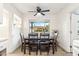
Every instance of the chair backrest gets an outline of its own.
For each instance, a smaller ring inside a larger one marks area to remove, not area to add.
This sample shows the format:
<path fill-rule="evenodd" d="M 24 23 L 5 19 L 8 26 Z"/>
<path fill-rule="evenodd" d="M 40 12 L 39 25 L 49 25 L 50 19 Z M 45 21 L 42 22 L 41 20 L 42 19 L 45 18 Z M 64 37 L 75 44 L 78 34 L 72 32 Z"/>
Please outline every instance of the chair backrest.
<path fill-rule="evenodd" d="M 29 44 L 30 42 L 33 43 L 38 41 L 38 33 L 30 33 L 28 34 L 29 38 Z"/>
<path fill-rule="evenodd" d="M 57 40 L 58 34 L 58 32 L 54 32 L 54 39 Z"/>
<path fill-rule="evenodd" d="M 29 38 L 30 39 L 37 39 L 38 37 L 38 33 L 30 33 L 28 34 Z"/>
<path fill-rule="evenodd" d="M 20 33 L 21 41 L 22 43 L 24 41 L 24 37 L 22 33 Z"/>
<path fill-rule="evenodd" d="M 40 33 L 40 38 L 43 39 L 44 38 L 45 39 L 49 39 L 50 36 L 49 33 Z"/>
<path fill-rule="evenodd" d="M 45 41 L 50 41 L 48 40 L 50 36 L 49 33 L 40 33 L 40 38 L 41 40 L 39 41 L 47 42 Z"/>

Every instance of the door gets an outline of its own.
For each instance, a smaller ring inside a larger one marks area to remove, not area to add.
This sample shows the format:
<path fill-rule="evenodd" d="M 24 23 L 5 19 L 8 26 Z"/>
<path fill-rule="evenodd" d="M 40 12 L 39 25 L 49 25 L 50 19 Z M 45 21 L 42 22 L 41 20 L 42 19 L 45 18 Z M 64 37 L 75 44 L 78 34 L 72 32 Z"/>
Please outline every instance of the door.
<path fill-rule="evenodd" d="M 74 13 L 73 13 L 71 17 L 71 29 L 72 33 L 71 36 L 71 41 L 74 43 L 72 43 L 73 45 L 72 49 L 73 53 L 73 55 L 78 55 L 79 53 L 79 47 L 78 49 L 79 45 L 79 15 Z"/>

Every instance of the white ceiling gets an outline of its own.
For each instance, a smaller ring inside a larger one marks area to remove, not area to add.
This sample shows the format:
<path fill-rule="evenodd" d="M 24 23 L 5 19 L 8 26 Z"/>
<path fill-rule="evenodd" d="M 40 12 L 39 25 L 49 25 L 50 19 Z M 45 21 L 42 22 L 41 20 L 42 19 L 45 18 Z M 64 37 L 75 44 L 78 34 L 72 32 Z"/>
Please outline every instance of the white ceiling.
<path fill-rule="evenodd" d="M 60 12 L 60 10 L 61 10 L 69 4 L 65 3 L 13 3 L 12 5 L 17 9 L 24 14 L 28 14 L 28 11 L 32 11 L 36 10 L 36 7 L 39 6 L 40 6 L 40 8 L 44 9 L 42 10 L 49 9 L 50 9 L 50 13 L 54 13 L 53 14 Z"/>

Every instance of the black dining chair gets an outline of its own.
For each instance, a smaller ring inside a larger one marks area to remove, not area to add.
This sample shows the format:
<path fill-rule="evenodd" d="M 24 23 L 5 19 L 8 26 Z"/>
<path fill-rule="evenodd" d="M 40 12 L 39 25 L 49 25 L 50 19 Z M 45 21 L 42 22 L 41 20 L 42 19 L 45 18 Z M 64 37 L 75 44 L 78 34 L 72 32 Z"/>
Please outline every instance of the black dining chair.
<path fill-rule="evenodd" d="M 24 46 L 24 37 L 23 33 L 20 33 L 21 41 L 21 51 L 25 50 L 23 49 L 25 48 L 23 47 L 28 47 L 28 42 L 25 43 L 25 46 Z"/>
<path fill-rule="evenodd" d="M 57 51 L 57 47 L 58 43 L 57 41 L 58 35 L 58 31 L 54 31 L 53 35 L 54 33 L 54 42 L 53 40 L 54 46 L 54 51 Z"/>
<path fill-rule="evenodd" d="M 20 33 L 21 43 L 21 51 L 23 51 L 24 41 L 23 35 L 24 34 Z"/>
<path fill-rule="evenodd" d="M 40 51 L 40 56 L 42 53 L 43 52 L 47 52 L 47 56 L 49 53 L 50 49 L 50 45 L 49 34 L 45 33 L 47 34 L 44 34 L 40 33 L 40 41 L 39 45 L 40 43 L 39 47 Z"/>
<path fill-rule="evenodd" d="M 36 56 L 38 53 L 38 34 L 36 33 L 27 34 L 29 35 L 29 54 L 30 56 L 31 52 L 36 52 Z"/>

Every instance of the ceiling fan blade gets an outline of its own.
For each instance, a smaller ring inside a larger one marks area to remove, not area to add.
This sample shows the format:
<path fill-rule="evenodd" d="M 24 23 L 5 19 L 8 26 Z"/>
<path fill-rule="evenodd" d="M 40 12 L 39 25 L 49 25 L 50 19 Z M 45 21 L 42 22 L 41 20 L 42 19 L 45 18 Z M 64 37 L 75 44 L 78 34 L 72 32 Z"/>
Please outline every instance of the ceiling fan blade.
<path fill-rule="evenodd" d="M 41 12 L 41 13 L 43 16 L 46 15 Z"/>
<path fill-rule="evenodd" d="M 40 12 L 49 12 L 51 10 L 43 10 Z"/>
<path fill-rule="evenodd" d="M 36 13 L 34 16 L 36 16 L 38 14 Z"/>
<path fill-rule="evenodd" d="M 30 12 L 37 12 L 35 11 L 27 11 Z"/>

